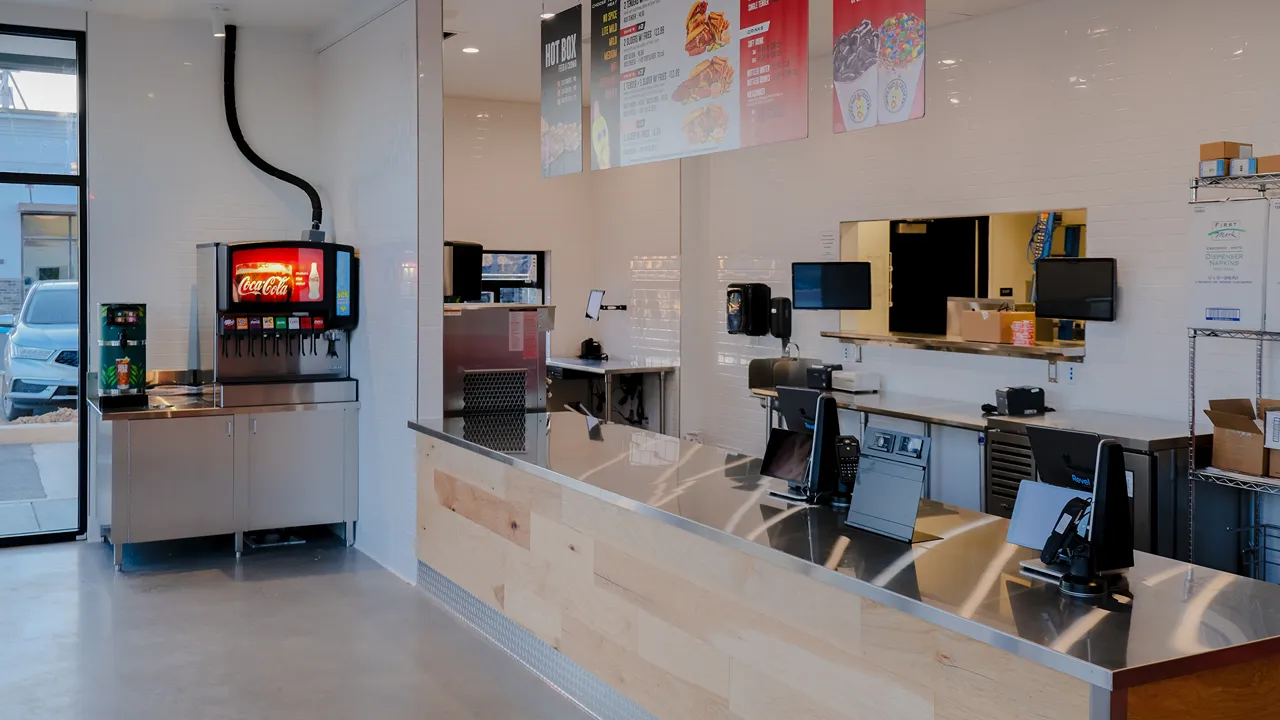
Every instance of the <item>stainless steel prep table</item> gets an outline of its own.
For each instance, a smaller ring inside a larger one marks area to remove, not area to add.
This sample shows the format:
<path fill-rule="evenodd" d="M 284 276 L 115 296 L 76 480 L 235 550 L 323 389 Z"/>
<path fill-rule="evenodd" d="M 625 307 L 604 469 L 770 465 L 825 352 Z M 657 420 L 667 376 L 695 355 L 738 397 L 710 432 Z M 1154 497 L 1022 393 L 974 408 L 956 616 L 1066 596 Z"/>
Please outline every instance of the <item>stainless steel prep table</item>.
<path fill-rule="evenodd" d="M 428 436 L 754 556 L 795 573 L 813 578 L 867 599 L 1085 681 L 1098 691 L 1090 717 L 1109 717 L 1110 691 L 1280 654 L 1280 586 L 1139 552 L 1127 577 L 1130 600 L 1108 606 L 1082 605 L 1065 599 L 1055 587 L 1020 574 L 1019 562 L 1036 556 L 1035 552 L 1005 543 L 1007 520 L 923 500 L 918 528 L 943 539 L 914 547 L 845 527 L 842 514 L 830 508 L 794 506 L 767 494 L 772 480 L 758 476 L 759 460 L 622 425 L 605 425 L 593 440 L 582 417 L 571 413 L 532 414 L 512 425 L 522 431 L 522 453 L 503 452 L 471 440 L 465 418 L 411 422 L 410 427 Z"/>
<path fill-rule="evenodd" d="M 114 543 L 116 567 L 122 567 L 125 544 L 228 534 L 235 535 L 237 555 L 242 551 L 244 532 L 311 525 L 344 524 L 347 543 L 353 543 L 358 510 L 358 402 L 289 403 L 223 407 L 214 392 L 192 395 L 151 394 L 148 408 L 104 410 L 92 392 L 87 399 L 90 410 L 90 532 Z"/>
<path fill-rule="evenodd" d="M 849 393 L 837 390 L 830 393 L 836 398 L 838 407 L 868 415 L 879 415 L 925 423 L 927 432 L 929 426 L 938 425 L 983 433 L 987 427 L 986 418 L 978 404 L 891 393 Z M 772 429 L 777 397 L 777 390 L 752 388 L 752 394 L 766 401 L 768 409 L 768 429 Z"/>
<path fill-rule="evenodd" d="M 666 433 L 666 382 L 668 374 L 674 374 L 679 368 L 679 362 L 663 357 L 611 357 L 606 360 L 590 360 L 578 358 L 553 357 L 546 360 L 549 367 L 598 375 L 605 378 L 605 407 L 612 409 L 612 377 L 618 375 L 657 374 L 659 383 L 659 432 Z"/>

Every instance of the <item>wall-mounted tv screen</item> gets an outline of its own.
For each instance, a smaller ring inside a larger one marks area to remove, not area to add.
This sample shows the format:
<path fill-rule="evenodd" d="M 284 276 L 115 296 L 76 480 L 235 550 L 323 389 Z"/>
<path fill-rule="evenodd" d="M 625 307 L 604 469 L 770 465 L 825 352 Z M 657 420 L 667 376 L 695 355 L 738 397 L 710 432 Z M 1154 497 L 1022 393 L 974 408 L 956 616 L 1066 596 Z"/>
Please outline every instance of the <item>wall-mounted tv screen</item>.
<path fill-rule="evenodd" d="M 792 297 L 794 310 L 870 310 L 872 306 L 871 277 L 871 264 L 863 262 L 827 262 L 823 263 L 792 263 L 793 280 Z"/>
<path fill-rule="evenodd" d="M 1038 318 L 1091 321 L 1114 321 L 1116 316 L 1117 275 L 1116 261 L 1112 258 L 1046 258 L 1036 264 L 1036 314 Z"/>

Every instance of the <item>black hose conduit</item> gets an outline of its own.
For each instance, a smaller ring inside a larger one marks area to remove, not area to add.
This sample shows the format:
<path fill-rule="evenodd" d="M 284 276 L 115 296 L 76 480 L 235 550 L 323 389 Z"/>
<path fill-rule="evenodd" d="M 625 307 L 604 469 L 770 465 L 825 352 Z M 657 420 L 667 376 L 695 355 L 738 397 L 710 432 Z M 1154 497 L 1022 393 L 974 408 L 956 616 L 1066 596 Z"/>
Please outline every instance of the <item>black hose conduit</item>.
<path fill-rule="evenodd" d="M 308 197 L 312 205 L 312 230 L 320 230 L 323 214 L 321 198 L 315 188 L 304 179 L 271 165 L 251 148 L 245 138 L 238 119 L 235 90 L 236 86 L 236 69 L 237 29 L 236 25 L 227 25 L 224 50 L 224 99 L 227 123 L 231 134 L 239 150 L 253 165 L 266 174 L 300 188 Z"/>

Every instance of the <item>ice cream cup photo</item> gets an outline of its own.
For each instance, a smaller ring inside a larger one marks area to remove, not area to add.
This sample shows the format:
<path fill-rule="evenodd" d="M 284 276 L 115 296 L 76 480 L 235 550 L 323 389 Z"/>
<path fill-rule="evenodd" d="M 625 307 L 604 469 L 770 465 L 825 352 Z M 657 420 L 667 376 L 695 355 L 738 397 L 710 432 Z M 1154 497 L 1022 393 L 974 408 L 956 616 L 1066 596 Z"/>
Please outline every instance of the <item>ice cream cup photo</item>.
<path fill-rule="evenodd" d="M 874 66 L 852 82 L 838 81 L 834 83 L 845 131 L 851 131 L 876 126 L 880 103 L 878 101 L 878 75 Z"/>
<path fill-rule="evenodd" d="M 924 61 L 923 57 L 918 57 L 905 67 L 894 68 L 880 64 L 879 77 L 880 83 L 879 124 L 887 124 L 901 122 L 910 119 L 923 68 Z"/>
<path fill-rule="evenodd" d="M 925 23 L 922 17 L 909 13 L 899 13 L 886 19 L 880 29 L 881 41 L 878 56 L 879 80 L 879 107 L 878 118 L 881 125 L 910 120 L 920 86 L 925 58 Z"/>

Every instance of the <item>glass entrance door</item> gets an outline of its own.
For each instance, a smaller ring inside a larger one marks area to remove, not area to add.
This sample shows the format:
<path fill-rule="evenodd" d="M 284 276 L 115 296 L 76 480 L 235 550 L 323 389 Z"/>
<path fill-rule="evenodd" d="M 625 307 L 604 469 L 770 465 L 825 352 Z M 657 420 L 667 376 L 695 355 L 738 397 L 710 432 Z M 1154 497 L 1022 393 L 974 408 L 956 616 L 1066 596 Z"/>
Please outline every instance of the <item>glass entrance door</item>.
<path fill-rule="evenodd" d="M 81 171 L 84 139 L 82 112 L 84 90 L 82 81 L 83 34 L 0 26 L 0 545 L 72 538 L 84 532 L 86 483 L 84 369 L 86 300 L 81 286 L 85 250 L 81 237 L 85 180 Z"/>

